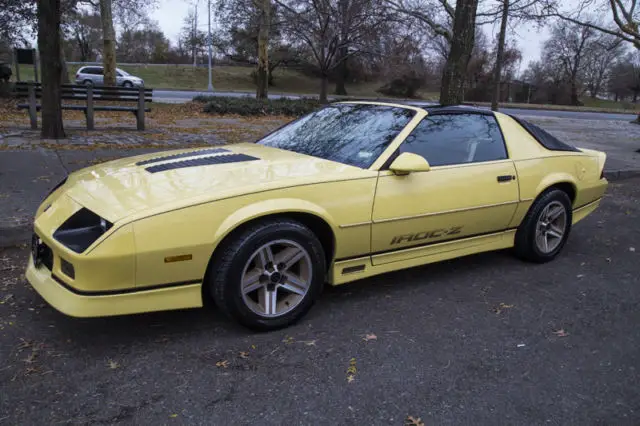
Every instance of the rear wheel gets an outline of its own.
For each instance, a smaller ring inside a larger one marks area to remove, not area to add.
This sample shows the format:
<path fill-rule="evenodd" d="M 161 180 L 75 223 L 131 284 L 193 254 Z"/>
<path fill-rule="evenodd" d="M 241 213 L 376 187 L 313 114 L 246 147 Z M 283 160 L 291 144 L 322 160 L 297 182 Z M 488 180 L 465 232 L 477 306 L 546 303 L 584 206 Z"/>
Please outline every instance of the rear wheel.
<path fill-rule="evenodd" d="M 91 87 L 93 86 L 93 82 L 94 81 L 86 79 L 88 80 L 84 80 L 83 83 L 86 87 Z"/>
<path fill-rule="evenodd" d="M 515 251 L 518 256 L 526 260 L 539 263 L 551 261 L 560 253 L 568 238 L 571 228 L 572 218 L 571 201 L 564 191 L 553 188 L 544 192 L 534 203 L 525 217 L 516 234 L 515 243 Z"/>
<path fill-rule="evenodd" d="M 270 330 L 285 327 L 295 322 L 307 313 L 321 292 L 325 277 L 326 265 L 323 249 L 321 244 L 313 232 L 303 225 L 294 221 L 281 219 L 257 223 L 236 235 L 217 252 L 208 275 L 210 290 L 216 305 L 225 313 L 247 327 L 259 330 Z"/>

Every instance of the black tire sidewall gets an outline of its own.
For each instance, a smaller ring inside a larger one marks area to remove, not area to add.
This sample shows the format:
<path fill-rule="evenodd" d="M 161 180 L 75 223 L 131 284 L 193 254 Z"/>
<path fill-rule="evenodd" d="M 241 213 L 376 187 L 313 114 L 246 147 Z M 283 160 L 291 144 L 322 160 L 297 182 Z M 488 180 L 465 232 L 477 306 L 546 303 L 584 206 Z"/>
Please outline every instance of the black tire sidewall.
<path fill-rule="evenodd" d="M 554 259 L 563 249 L 568 239 L 572 225 L 572 208 L 571 201 L 566 193 L 558 189 L 550 189 L 539 196 L 531 208 L 518 232 L 516 239 L 516 250 L 526 259 L 541 263 L 547 262 Z M 540 250 L 536 242 L 536 227 L 541 214 L 548 205 L 555 201 L 562 203 L 565 209 L 567 217 L 567 221 L 563 237 L 559 245 L 551 253 L 545 253 Z"/>
<path fill-rule="evenodd" d="M 218 304 L 223 303 L 225 311 L 240 323 L 250 328 L 258 330 L 269 330 L 281 328 L 296 322 L 310 309 L 321 292 L 325 281 L 326 265 L 322 246 L 315 235 L 307 228 L 295 222 L 280 222 L 266 223 L 261 227 L 255 228 L 239 237 L 239 241 L 230 248 L 233 252 L 231 260 L 227 263 L 221 265 L 217 271 L 220 275 L 213 285 L 224 287 L 220 289 L 212 289 Z M 247 262 L 257 249 L 270 242 L 282 239 L 286 239 L 294 241 L 307 251 L 312 263 L 313 272 L 309 290 L 299 305 L 282 316 L 274 318 L 265 318 L 255 313 L 245 304 L 241 292 L 241 279 L 244 268 Z"/>

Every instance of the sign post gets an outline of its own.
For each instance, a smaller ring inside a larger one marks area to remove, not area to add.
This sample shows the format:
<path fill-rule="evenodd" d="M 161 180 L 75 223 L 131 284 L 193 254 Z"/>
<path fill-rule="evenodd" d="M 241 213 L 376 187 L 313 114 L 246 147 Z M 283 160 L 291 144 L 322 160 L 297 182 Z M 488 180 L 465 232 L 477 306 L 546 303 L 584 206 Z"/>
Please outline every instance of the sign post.
<path fill-rule="evenodd" d="M 38 67 L 37 62 L 36 53 L 35 49 L 22 49 L 16 48 L 14 52 L 15 52 L 15 62 L 16 75 L 17 81 L 21 81 L 20 77 L 19 66 L 21 64 L 29 65 L 33 65 L 34 69 L 34 76 L 35 82 L 39 82 L 38 73 Z"/>

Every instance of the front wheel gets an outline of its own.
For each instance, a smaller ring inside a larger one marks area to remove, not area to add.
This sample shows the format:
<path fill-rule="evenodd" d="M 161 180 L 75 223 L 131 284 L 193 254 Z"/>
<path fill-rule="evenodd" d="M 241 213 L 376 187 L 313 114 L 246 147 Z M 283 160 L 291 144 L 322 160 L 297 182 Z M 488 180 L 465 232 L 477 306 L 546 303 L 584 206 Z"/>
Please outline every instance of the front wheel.
<path fill-rule="evenodd" d="M 133 86 L 132 82 L 126 81 L 123 83 L 123 87 L 128 88 L 132 88 Z"/>
<path fill-rule="evenodd" d="M 515 251 L 518 256 L 526 260 L 539 263 L 543 263 L 553 260 L 560 252 L 566 243 L 571 229 L 572 215 L 571 201 L 565 191 L 557 189 L 550 189 L 539 196 L 532 206 L 518 229 L 515 239 Z"/>
<path fill-rule="evenodd" d="M 257 223 L 239 233 L 217 250 L 208 275 L 210 290 L 216 305 L 225 313 L 247 327 L 258 330 L 270 330 L 285 327 L 295 322 L 307 313 L 321 292 L 325 278 L 326 264 L 323 248 L 315 234 L 305 226 L 292 220 L 281 219 Z"/>

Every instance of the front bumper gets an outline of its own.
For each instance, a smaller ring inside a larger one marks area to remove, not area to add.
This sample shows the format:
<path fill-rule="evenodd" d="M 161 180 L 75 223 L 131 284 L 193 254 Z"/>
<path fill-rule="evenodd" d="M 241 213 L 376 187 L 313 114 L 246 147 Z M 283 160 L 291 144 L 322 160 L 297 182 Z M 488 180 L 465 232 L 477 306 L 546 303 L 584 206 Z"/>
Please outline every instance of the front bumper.
<path fill-rule="evenodd" d="M 72 290 L 70 286 L 64 286 L 53 278 L 51 271 L 44 266 L 35 267 L 33 260 L 30 255 L 26 272 L 26 278 L 35 290 L 53 307 L 64 314 L 74 317 L 100 317 L 169 310 L 202 307 L 201 283 L 158 289 L 123 292 L 104 295 L 95 295 L 81 294 Z"/>

